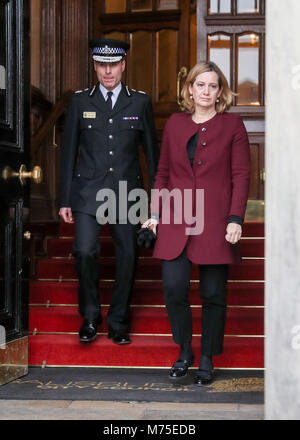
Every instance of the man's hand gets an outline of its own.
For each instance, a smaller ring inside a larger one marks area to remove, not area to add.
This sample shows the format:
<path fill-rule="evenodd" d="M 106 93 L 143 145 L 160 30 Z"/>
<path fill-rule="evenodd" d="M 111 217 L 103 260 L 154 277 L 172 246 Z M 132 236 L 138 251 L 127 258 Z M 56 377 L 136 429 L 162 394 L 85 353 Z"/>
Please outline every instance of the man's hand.
<path fill-rule="evenodd" d="M 240 240 L 242 232 L 242 229 L 240 225 L 235 223 L 230 223 L 227 225 L 226 232 L 226 237 L 225 235 L 226 240 L 232 244 L 235 244 Z"/>
<path fill-rule="evenodd" d="M 63 207 L 61 208 L 60 209 L 59 214 L 66 223 L 74 223 L 73 217 L 72 216 L 72 212 L 70 207 Z"/>

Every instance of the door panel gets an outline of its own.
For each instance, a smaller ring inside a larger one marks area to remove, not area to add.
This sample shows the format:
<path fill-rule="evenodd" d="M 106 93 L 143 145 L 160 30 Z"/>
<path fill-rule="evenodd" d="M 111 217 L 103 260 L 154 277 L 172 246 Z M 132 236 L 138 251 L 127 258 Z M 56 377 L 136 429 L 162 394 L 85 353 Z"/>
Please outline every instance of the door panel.
<path fill-rule="evenodd" d="M 29 209 L 29 195 L 30 183 L 25 179 L 25 168 L 21 169 L 21 164 L 29 169 L 29 83 L 29 0 L 0 0 L 0 7 L 0 118 L 0 195 L 1 199 L 0 226 L 0 385 L 27 373 L 28 365 L 27 355 L 28 347 L 27 331 L 28 327 L 28 280 L 27 269 L 28 265 L 27 244 L 24 237 L 23 224 L 28 219 Z M 19 177 L 19 173 L 24 177 L 23 182 Z"/>
<path fill-rule="evenodd" d="M 107 0 L 103 2 L 97 2 L 94 11 L 96 19 L 94 27 L 94 37 L 101 35 L 110 38 L 115 38 L 128 41 L 131 46 L 127 56 L 127 68 L 123 79 L 131 88 L 144 91 L 152 97 L 158 138 L 161 139 L 163 129 L 166 121 L 171 114 L 179 110 L 177 91 L 177 75 L 182 66 L 190 68 L 190 61 L 195 61 L 196 55 L 196 29 L 195 25 L 196 9 L 196 2 L 188 0 L 153 0 L 123 1 Z M 194 40 L 190 34 L 190 27 L 194 30 Z M 194 22 L 194 27 L 190 26 Z"/>
<path fill-rule="evenodd" d="M 184 65 L 188 70 L 191 62 L 196 62 L 196 2 L 188 0 L 137 0 L 122 1 L 107 0 L 103 2 L 96 2 L 94 10 L 94 37 L 103 36 L 107 38 L 114 38 L 128 41 L 131 47 L 127 55 L 127 66 L 123 81 L 135 90 L 144 91 L 152 97 L 157 135 L 159 141 L 161 142 L 164 125 L 172 113 L 179 111 L 178 102 L 181 98 L 178 94 L 184 82 L 184 77 L 177 74 Z M 146 159 L 142 150 L 140 155 L 143 171 L 143 175 L 146 188 L 148 187 L 148 177 Z"/>

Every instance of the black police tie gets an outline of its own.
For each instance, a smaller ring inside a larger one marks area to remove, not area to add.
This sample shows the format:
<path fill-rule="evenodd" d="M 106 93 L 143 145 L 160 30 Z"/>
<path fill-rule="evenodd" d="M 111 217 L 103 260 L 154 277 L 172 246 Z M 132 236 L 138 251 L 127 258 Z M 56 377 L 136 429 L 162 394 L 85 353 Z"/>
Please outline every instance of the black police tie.
<path fill-rule="evenodd" d="M 107 91 L 107 98 L 108 96 L 106 103 L 107 101 L 107 103 L 109 110 L 112 110 L 112 96 L 113 92 L 109 91 L 108 93 Z"/>

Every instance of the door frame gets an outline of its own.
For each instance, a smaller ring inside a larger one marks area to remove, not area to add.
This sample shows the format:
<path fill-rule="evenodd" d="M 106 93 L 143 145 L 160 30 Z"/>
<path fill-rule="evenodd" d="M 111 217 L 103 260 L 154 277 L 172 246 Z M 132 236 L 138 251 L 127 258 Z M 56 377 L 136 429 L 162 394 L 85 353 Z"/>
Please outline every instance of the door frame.
<path fill-rule="evenodd" d="M 30 183 L 23 185 L 17 176 L 6 179 L 3 170 L 8 166 L 17 174 L 22 164 L 30 170 L 30 47 L 29 40 L 30 6 L 29 0 L 6 0 L 2 10 L 5 36 L 6 54 L 5 73 L 6 77 L 5 90 L 5 99 L 6 117 L 0 121 L 1 196 L 2 213 L 1 218 L 2 236 L 4 247 L 1 262 L 3 275 L 2 284 L 3 301 L 1 305 L 0 316 L 0 384 L 4 384 L 28 373 L 28 303 L 29 281 L 28 274 L 29 262 L 28 257 L 29 247 L 24 238 L 23 226 L 25 221 L 29 221 L 29 199 Z"/>

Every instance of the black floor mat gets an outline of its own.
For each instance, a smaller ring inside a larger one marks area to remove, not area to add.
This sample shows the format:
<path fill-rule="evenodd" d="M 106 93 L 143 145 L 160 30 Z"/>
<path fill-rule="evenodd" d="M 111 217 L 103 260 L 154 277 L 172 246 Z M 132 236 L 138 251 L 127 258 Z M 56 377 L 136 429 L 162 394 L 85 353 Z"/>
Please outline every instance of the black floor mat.
<path fill-rule="evenodd" d="M 0 399 L 41 400 L 89 400 L 112 401 L 144 401 L 204 403 L 227 403 L 264 404 L 264 372 L 260 370 L 216 370 L 214 380 L 211 384 L 199 387 L 192 382 L 196 370 L 189 370 L 187 377 L 178 382 L 171 381 L 168 376 L 168 369 L 79 368 L 65 367 L 50 368 L 30 367 L 28 375 L 0 387 Z"/>

